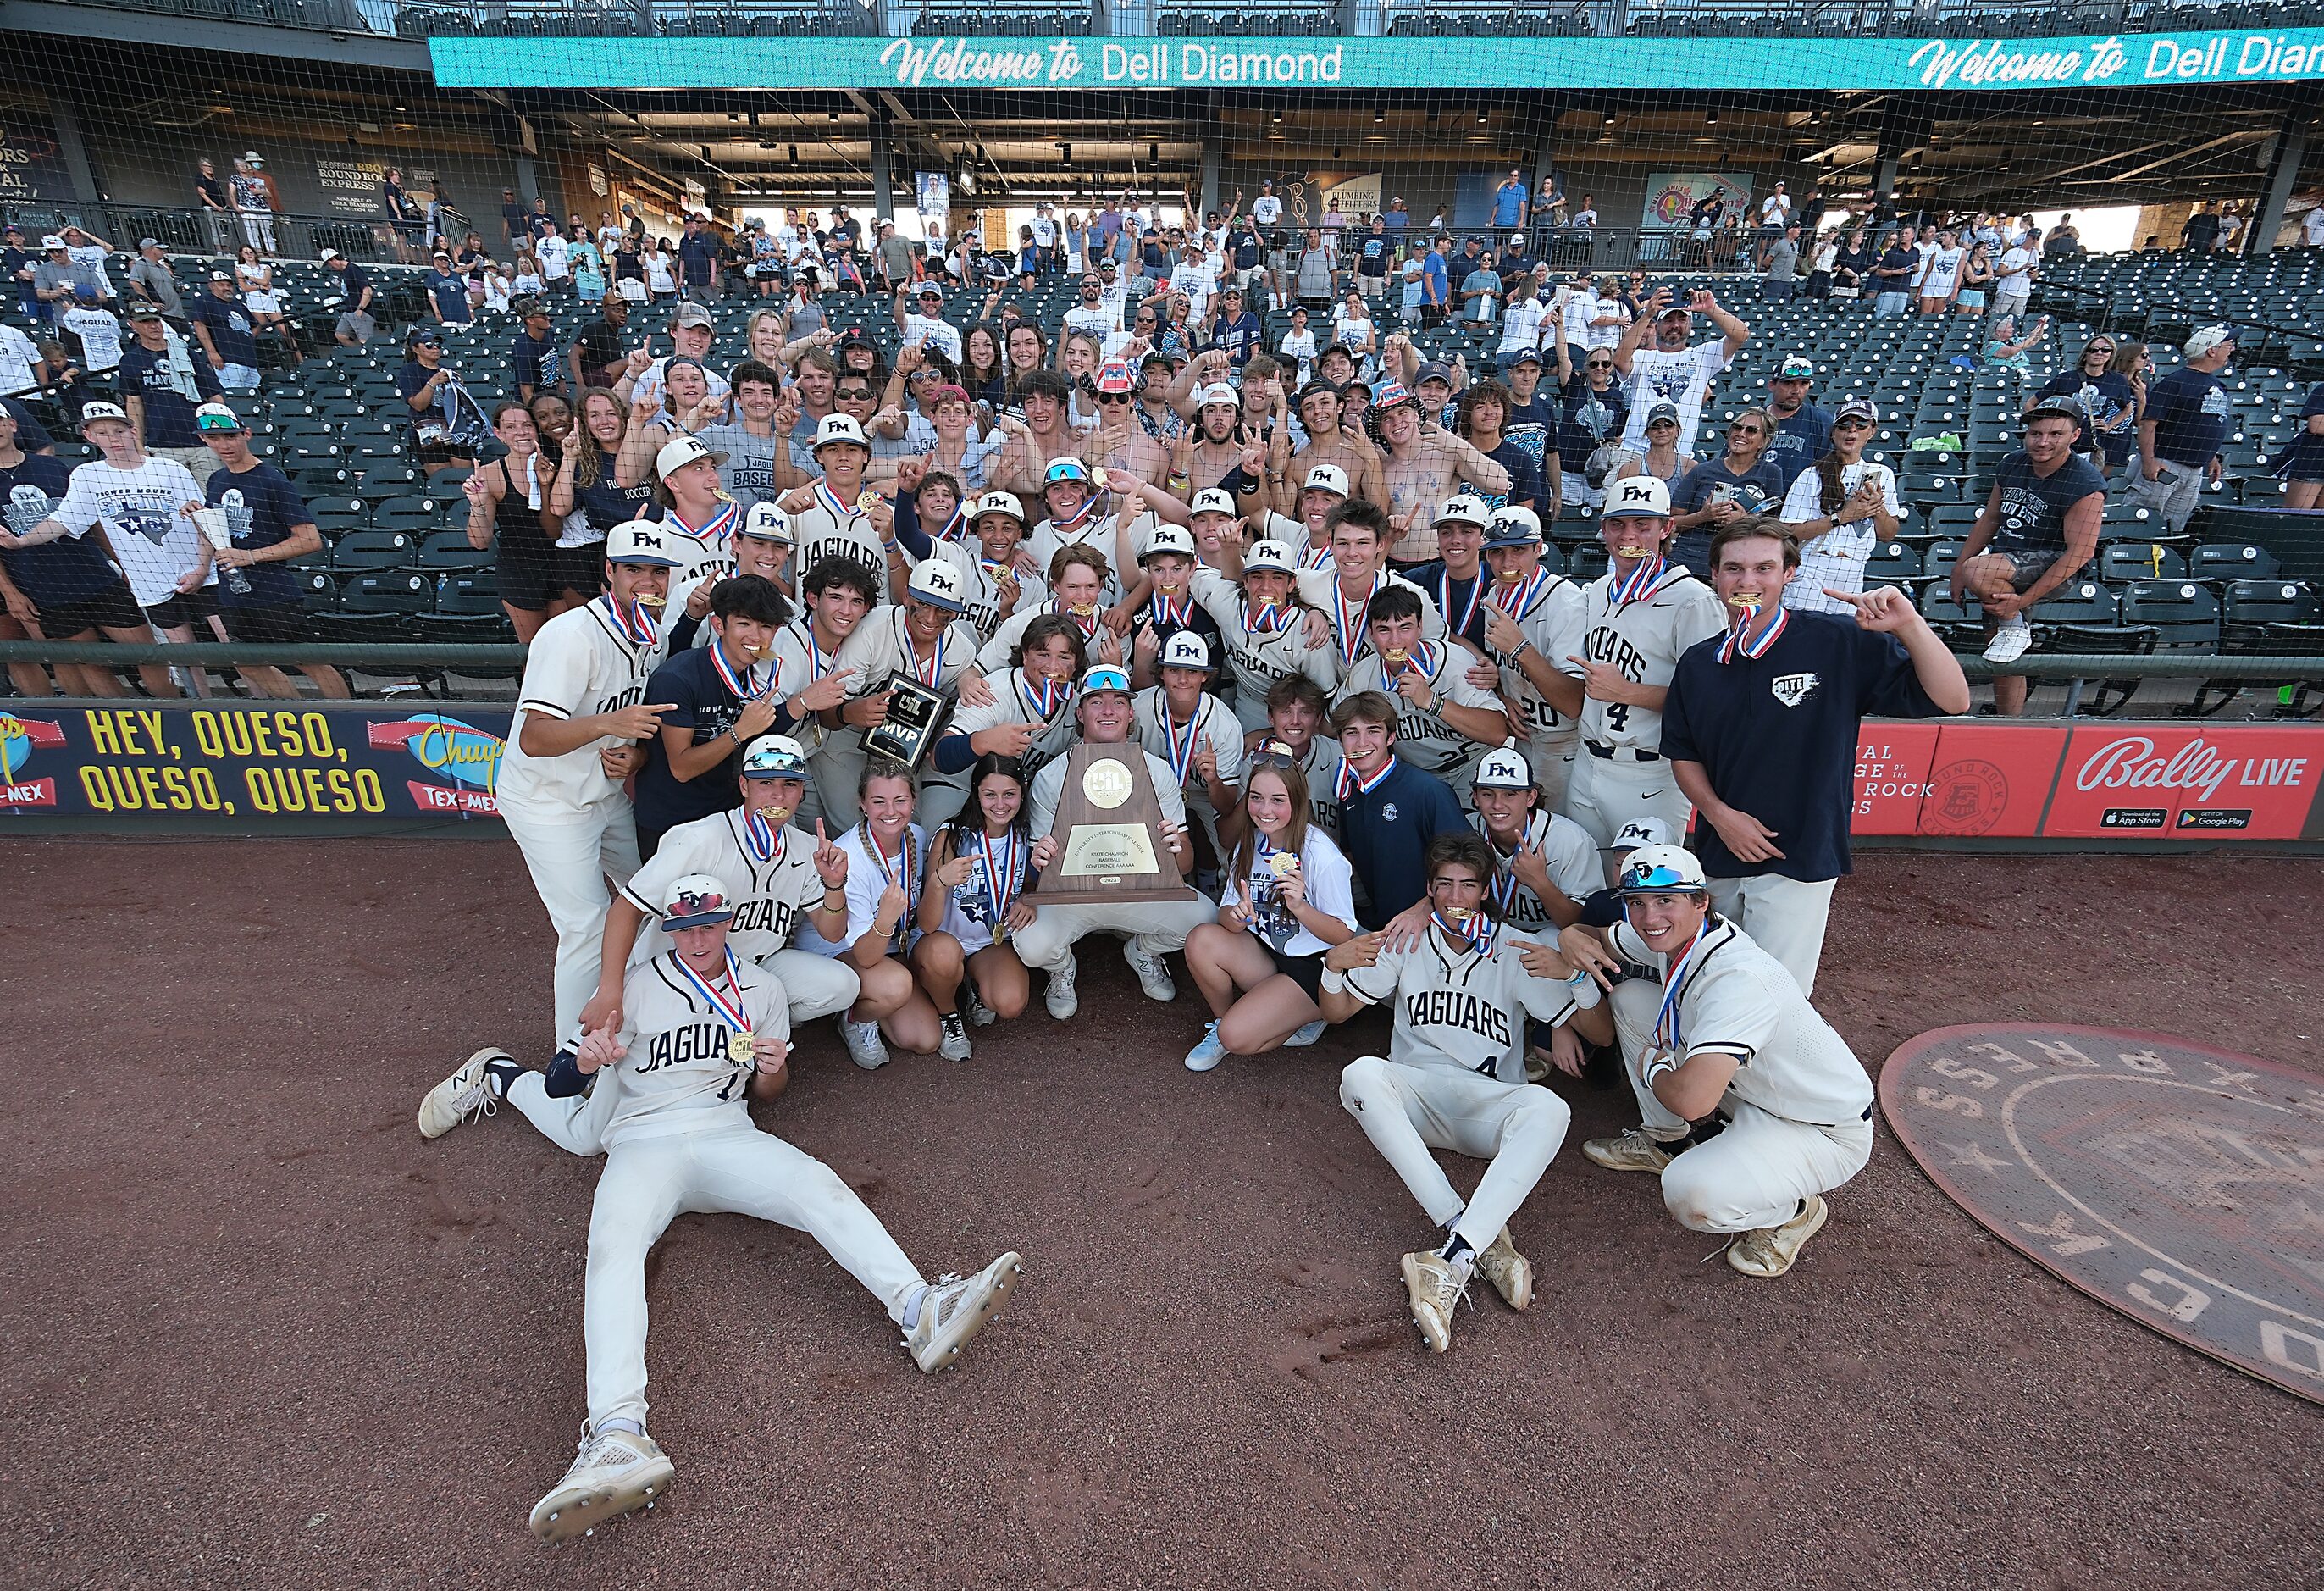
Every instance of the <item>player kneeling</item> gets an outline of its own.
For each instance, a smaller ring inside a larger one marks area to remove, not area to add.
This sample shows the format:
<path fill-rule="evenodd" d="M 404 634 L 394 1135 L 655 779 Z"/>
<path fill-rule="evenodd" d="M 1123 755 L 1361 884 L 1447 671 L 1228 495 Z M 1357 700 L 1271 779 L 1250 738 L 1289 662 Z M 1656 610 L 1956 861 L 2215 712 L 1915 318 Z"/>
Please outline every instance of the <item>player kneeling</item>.
<path fill-rule="evenodd" d="M 918 920 L 923 932 L 908 958 L 920 988 L 938 1014 L 941 1032 L 937 1053 L 951 1060 L 966 1060 L 972 1054 L 964 1022 L 979 1026 L 1021 1014 L 1027 1003 L 1030 976 L 1010 942 L 1016 932 L 1036 920 L 1036 908 L 1019 897 L 1030 872 L 1031 846 L 1023 775 L 1015 759 L 990 754 L 981 756 L 969 772 L 969 802 L 933 840 Z"/>
<path fill-rule="evenodd" d="M 1404 952 L 1384 952 L 1379 932 L 1335 947 L 1327 954 L 1320 996 L 1325 1017 L 1342 1022 L 1367 1005 L 1395 1001 L 1390 1058 L 1360 1057 L 1342 1072 L 1341 1100 L 1445 1236 L 1440 1247 L 1406 1253 L 1401 1263 L 1415 1321 L 1432 1350 L 1449 1347 L 1453 1312 L 1472 1272 L 1479 1271 L 1513 1309 L 1524 1309 L 1532 1298 L 1532 1267 L 1515 1247 L 1507 1224 L 1543 1175 L 1566 1133 L 1571 1112 L 1558 1095 L 1524 1080 L 1525 1014 L 1550 1026 L 1569 1022 L 1600 1043 L 1612 1035 L 1594 985 L 1541 945 L 1501 934 L 1489 906 L 1495 868 L 1488 842 L 1472 833 L 1444 833 L 1430 840 L 1424 859 L 1432 918 L 1418 944 Z M 1468 1200 L 1460 1198 L 1431 1152 L 1439 1148 L 1489 1161 Z"/>
<path fill-rule="evenodd" d="M 1662 981 L 1629 980 L 1614 986 L 1610 1001 L 1626 1069 L 1645 1120 L 1618 1137 L 1589 1141 L 1583 1152 L 1594 1162 L 1616 1170 L 1659 1172 L 1666 1207 L 1690 1230 L 1736 1235 L 1726 1252 L 1729 1265 L 1745 1275 L 1784 1275 L 1828 1216 L 1823 1193 L 1849 1180 L 1868 1161 L 1873 1136 L 1871 1079 L 1843 1040 L 1810 1004 L 1788 970 L 1712 908 L 1700 863 L 1676 846 L 1649 846 L 1631 854 L 1616 878 L 1626 919 L 1609 929 L 1568 928 L 1559 941 L 1565 961 L 1603 974 L 1628 961 L 1660 972 Z M 1714 1136 L 1696 1142 L 1691 1124 L 1717 1114 L 1726 1124 Z"/>
<path fill-rule="evenodd" d="M 886 1307 L 922 1372 L 939 1372 L 1003 1306 L 1022 1267 L 1017 1253 L 1004 1253 L 973 1277 L 927 1282 L 871 1211 L 829 1167 L 752 1123 L 746 1096 L 773 1097 L 787 1083 L 788 1015 L 775 977 L 735 956 L 725 941 L 732 910 L 717 879 L 698 874 L 674 881 L 659 910 L 674 949 L 630 971 L 619 1028 L 595 1029 L 542 1073 L 522 1068 L 504 1050 L 481 1050 L 421 1101 L 419 1126 L 431 1139 L 504 1098 L 566 1148 L 585 1132 L 603 1142 L 606 1157 L 592 1210 L 584 1299 L 588 1417 L 576 1457 L 562 1482 L 534 1506 L 530 1522 L 537 1536 L 558 1541 L 651 1503 L 669 1490 L 675 1467 L 646 1431 L 646 1255 L 678 1212 L 740 1212 L 807 1232 Z M 586 1092 L 588 1121 L 577 1124 L 564 1101 Z"/>

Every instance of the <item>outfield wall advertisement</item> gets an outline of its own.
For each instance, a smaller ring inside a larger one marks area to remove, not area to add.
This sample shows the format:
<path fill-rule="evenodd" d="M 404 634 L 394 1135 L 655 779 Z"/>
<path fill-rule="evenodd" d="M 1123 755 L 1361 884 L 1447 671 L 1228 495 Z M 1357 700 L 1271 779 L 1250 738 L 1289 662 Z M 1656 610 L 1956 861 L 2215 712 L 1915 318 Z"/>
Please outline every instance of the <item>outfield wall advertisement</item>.
<path fill-rule="evenodd" d="M 437 81 L 446 88 L 1183 89 L 1187 88 L 1584 88 L 2008 91 L 2031 88 L 2084 88 L 2284 82 L 2324 78 L 2324 28 L 2278 31 L 2022 38 L 1681 39 L 1645 38 L 1314 38 L 1126 39 L 1096 37 L 731 39 L 727 38 L 432 38 L 429 42 Z"/>
<path fill-rule="evenodd" d="M 329 709 L 313 704 L 203 703 L 66 704 L 0 716 L 0 835 L 11 819 L 66 818 L 129 831 L 191 822 L 255 834 L 275 828 L 455 825 L 497 819 L 493 790 L 511 715 L 504 709 L 400 710 L 373 704 Z M 2004 722 L 1867 722 L 1860 735 L 1853 830 L 1858 836 L 2010 840 L 2130 838 L 2148 843 L 2324 839 L 2324 724 L 2296 723 L 2134 723 L 2102 720 Z"/>

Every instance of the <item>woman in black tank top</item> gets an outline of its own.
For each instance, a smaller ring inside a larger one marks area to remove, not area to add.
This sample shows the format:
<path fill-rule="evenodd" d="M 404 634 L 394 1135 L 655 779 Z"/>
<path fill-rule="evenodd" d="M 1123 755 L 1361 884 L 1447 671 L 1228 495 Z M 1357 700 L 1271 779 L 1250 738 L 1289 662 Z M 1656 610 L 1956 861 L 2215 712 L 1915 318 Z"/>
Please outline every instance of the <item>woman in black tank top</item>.
<path fill-rule="evenodd" d="M 534 421 L 527 406 L 512 402 L 502 405 L 494 416 L 495 434 L 509 450 L 506 456 L 479 467 L 465 486 L 470 506 L 467 533 L 472 548 L 494 550 L 497 591 L 520 642 L 529 643 L 547 619 L 574 603 L 564 599 L 550 539 L 543 531 L 541 506 L 547 501 L 549 483 L 539 479 L 540 451 Z"/>
<path fill-rule="evenodd" d="M 554 548 L 559 579 L 583 602 L 593 597 L 602 587 L 602 542 L 613 526 L 635 519 L 658 520 L 662 517 L 650 482 L 624 489 L 615 478 L 614 466 L 628 430 L 628 410 L 604 388 L 585 393 L 548 495 L 548 524 L 560 528 L 550 541 L 584 541 L 583 545 Z"/>

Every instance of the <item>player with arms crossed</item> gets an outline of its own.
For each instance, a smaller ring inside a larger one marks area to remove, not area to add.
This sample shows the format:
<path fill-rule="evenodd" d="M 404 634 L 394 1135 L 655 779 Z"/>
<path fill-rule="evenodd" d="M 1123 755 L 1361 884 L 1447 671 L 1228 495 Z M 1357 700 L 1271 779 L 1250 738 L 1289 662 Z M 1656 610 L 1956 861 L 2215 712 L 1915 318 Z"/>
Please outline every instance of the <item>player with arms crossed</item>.
<path fill-rule="evenodd" d="M 676 705 L 643 703 L 645 685 L 662 659 L 668 638 L 660 622 L 672 571 L 680 563 L 682 541 L 657 523 L 632 521 L 609 531 L 604 548 L 606 592 L 585 606 L 556 615 L 544 624 L 531 643 L 513 723 L 498 767 L 495 791 L 500 814 L 520 849 L 557 935 L 554 1031 L 561 1039 L 572 1033 L 598 979 L 609 893 L 606 877 L 626 882 L 639 866 L 638 837 L 625 782 L 645 762 L 641 742 L 658 734 L 659 716 Z"/>
<path fill-rule="evenodd" d="M 531 1530 L 546 1540 L 564 1540 L 666 1494 L 675 1466 L 646 1431 L 646 1257 L 678 1213 L 740 1212 L 806 1232 L 883 1304 L 923 1373 L 940 1372 L 1004 1306 L 1022 1267 L 1019 1253 L 1005 1253 L 973 1277 L 927 1282 L 859 1197 L 825 1164 L 752 1124 L 748 1096 L 772 1098 L 788 1084 L 788 1025 L 781 987 L 771 975 L 736 956 L 725 940 L 733 910 L 717 878 L 697 874 L 676 879 L 656 904 L 674 948 L 631 970 L 623 986 L 622 1025 L 594 1030 L 540 1072 L 521 1068 L 505 1050 L 482 1049 L 422 1099 L 420 1130 L 432 1139 L 506 1099 L 562 1146 L 594 1154 L 596 1142 L 575 1142 L 576 1117 L 565 1101 L 589 1093 L 586 1121 L 606 1152 L 591 1214 L 584 1310 L 588 1415 L 576 1457 L 563 1480 L 531 1510 Z"/>
<path fill-rule="evenodd" d="M 1665 1206 L 1691 1231 L 1734 1235 L 1726 1258 L 1739 1273 L 1769 1279 L 1784 1273 L 1829 1216 L 1823 1193 L 1849 1180 L 1868 1161 L 1873 1138 L 1871 1079 L 1846 1043 L 1813 1008 L 1784 967 L 1713 908 L 1702 870 L 1692 854 L 1675 846 L 1646 846 L 1630 854 L 1616 880 L 1625 920 L 1606 930 L 1575 925 L 1560 935 L 1561 961 L 1605 980 L 1624 963 L 1648 967 L 1658 976 L 1614 985 L 1610 1000 L 1625 1068 L 1645 1120 L 1621 1135 L 1585 1142 L 1586 1157 L 1611 1170 L 1659 1172 Z M 1697 1138 L 1692 1124 L 1717 1115 L 1726 1124 L 1713 1137 Z"/>
<path fill-rule="evenodd" d="M 1485 840 L 1468 832 L 1447 832 L 1431 838 L 1425 857 L 1432 920 L 1417 945 L 1401 953 L 1385 950 L 1378 932 L 1350 939 L 1326 953 L 1319 998 L 1326 1019 L 1344 1022 L 1366 1006 L 1394 1001 L 1390 1055 L 1360 1057 L 1342 1070 L 1340 1099 L 1446 1237 L 1440 1246 L 1406 1253 L 1401 1266 L 1415 1322 L 1430 1347 L 1440 1354 L 1450 1346 L 1453 1310 L 1473 1272 L 1480 1272 L 1512 1309 L 1525 1309 L 1532 1299 L 1532 1267 L 1515 1246 L 1507 1225 L 1539 1180 L 1564 1138 L 1571 1111 L 1554 1092 L 1524 1081 L 1524 1016 L 1554 1025 L 1573 1022 L 1596 1042 L 1613 1035 L 1591 979 L 1571 973 L 1544 947 L 1504 934 L 1491 911 L 1494 862 Z M 1431 1152 L 1438 1148 L 1489 1161 L 1470 1198 L 1458 1195 Z"/>

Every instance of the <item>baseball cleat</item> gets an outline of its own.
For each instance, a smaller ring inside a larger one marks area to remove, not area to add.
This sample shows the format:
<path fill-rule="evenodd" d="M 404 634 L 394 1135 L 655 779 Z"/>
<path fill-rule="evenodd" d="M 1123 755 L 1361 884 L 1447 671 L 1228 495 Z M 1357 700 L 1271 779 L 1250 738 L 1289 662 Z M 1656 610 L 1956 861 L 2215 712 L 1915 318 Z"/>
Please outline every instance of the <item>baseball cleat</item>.
<path fill-rule="evenodd" d="M 1542 1084 L 1548 1078 L 1553 1068 L 1553 1061 L 1547 1050 L 1538 1044 L 1527 1047 L 1525 1057 L 1526 1081 L 1532 1084 Z"/>
<path fill-rule="evenodd" d="M 865 1070 L 876 1069 L 888 1064 L 891 1058 L 881 1039 L 877 1022 L 857 1022 L 843 1018 L 841 1023 L 844 1044 L 855 1065 Z"/>
<path fill-rule="evenodd" d="M 1284 1041 L 1283 1048 L 1301 1048 L 1312 1046 L 1318 1041 L 1328 1026 L 1326 1021 L 1320 1019 L 1303 1025 Z"/>
<path fill-rule="evenodd" d="M 1985 660 L 1996 665 L 2015 661 L 2030 649 L 2034 637 L 2028 623 L 2021 613 L 2006 618 L 1987 644 L 1983 654 Z"/>
<path fill-rule="evenodd" d="M 1533 1269 L 1529 1261 L 1516 1249 L 1508 1228 L 1504 1226 L 1490 1245 L 1479 1253 L 1474 1266 L 1477 1273 L 1481 1274 L 1510 1308 L 1524 1311 L 1533 1300 Z"/>
<path fill-rule="evenodd" d="M 940 1277 L 923 1297 L 918 1321 L 903 1340 L 922 1373 L 934 1374 L 950 1366 L 969 1340 L 1001 1311 L 1021 1272 L 1021 1256 L 1014 1251 L 1002 1254 L 973 1277 L 964 1279 L 950 1273 Z"/>
<path fill-rule="evenodd" d="M 1663 1142 L 1651 1136 L 1642 1124 L 1614 1137 L 1589 1140 L 1582 1145 L 1585 1157 L 1601 1167 L 1620 1171 L 1661 1172 L 1674 1158 Z"/>
<path fill-rule="evenodd" d="M 668 1492 L 674 1477 L 674 1466 L 650 1437 L 626 1430 L 585 1434 L 576 1457 L 561 1482 L 533 1507 L 529 1520 L 533 1533 L 550 1543 L 593 1532 L 595 1527 L 624 1513 L 652 1505 Z"/>
<path fill-rule="evenodd" d="M 1732 1268 L 1746 1275 L 1770 1279 L 1782 1276 L 1792 1267 L 1806 1243 L 1827 1223 L 1828 1206 L 1819 1194 L 1807 1195 L 1803 1210 L 1788 1222 L 1775 1227 L 1750 1230 L 1738 1235 L 1729 1246 L 1726 1258 Z"/>
<path fill-rule="evenodd" d="M 1467 1283 L 1452 1263 L 1430 1250 L 1404 1254 L 1401 1263 L 1414 1322 L 1433 1352 L 1443 1353 L 1450 1346 L 1454 1308 L 1465 1294 Z"/>
<path fill-rule="evenodd" d="M 1203 1037 L 1189 1051 L 1185 1059 L 1185 1066 L 1188 1070 L 1199 1073 L 1216 1068 L 1227 1053 L 1218 1034 L 1219 1022 L 1214 1020 L 1206 1025 Z"/>
<path fill-rule="evenodd" d="M 1146 950 L 1133 939 L 1124 942 L 1123 950 L 1124 959 L 1135 973 L 1147 997 L 1158 1003 L 1171 1003 L 1176 997 L 1175 984 L 1163 958 Z"/>
<path fill-rule="evenodd" d="M 940 1015 L 940 1038 L 938 1052 L 943 1059 L 954 1061 L 965 1061 L 971 1058 L 971 1045 L 961 1013 L 954 1012 Z"/>
<path fill-rule="evenodd" d="M 1056 1021 L 1068 1020 L 1077 1013 L 1078 1005 L 1075 985 L 1077 962 L 1069 950 L 1063 965 L 1049 973 L 1045 994 L 1045 1004 L 1048 1013 Z"/>
<path fill-rule="evenodd" d="M 498 1105 L 492 1093 L 486 1068 L 489 1061 L 501 1059 L 514 1064 L 514 1058 L 498 1047 L 486 1047 L 473 1053 L 453 1074 L 432 1087 L 423 1097 L 417 1114 L 418 1127 L 424 1138 L 434 1140 L 475 1116 L 495 1115 Z"/>

